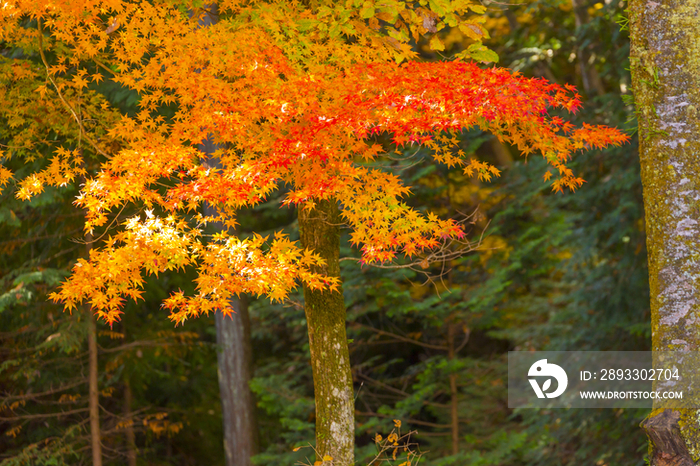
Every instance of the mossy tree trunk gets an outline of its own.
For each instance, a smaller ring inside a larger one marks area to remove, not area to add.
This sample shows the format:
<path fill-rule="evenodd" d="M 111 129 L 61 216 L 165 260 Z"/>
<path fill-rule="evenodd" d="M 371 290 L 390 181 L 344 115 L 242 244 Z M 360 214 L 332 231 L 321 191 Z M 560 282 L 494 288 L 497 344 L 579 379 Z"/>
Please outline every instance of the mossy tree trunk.
<path fill-rule="evenodd" d="M 319 461 L 325 456 L 333 457 L 333 466 L 350 466 L 354 464 L 354 402 L 352 380 L 346 332 L 346 314 L 342 291 L 314 291 L 304 287 L 305 309 L 308 329 L 316 409 L 316 448 Z M 337 204 L 334 200 L 318 201 L 313 209 L 300 207 L 298 216 L 302 245 L 320 255 L 326 264 L 317 270 L 329 276 L 340 277 L 339 254 L 339 228 L 340 218 Z"/>
<path fill-rule="evenodd" d="M 633 0 L 630 4 L 630 23 L 631 41 L 630 62 L 639 128 L 641 173 L 643 182 L 650 281 L 653 351 L 700 351 L 700 224 L 700 123 L 697 112 L 700 105 L 700 21 L 697 16 L 700 6 L 700 0 Z M 700 433 L 697 410 L 656 410 L 642 424 L 650 440 L 650 458 L 652 466 L 696 464 L 700 458 Z"/>

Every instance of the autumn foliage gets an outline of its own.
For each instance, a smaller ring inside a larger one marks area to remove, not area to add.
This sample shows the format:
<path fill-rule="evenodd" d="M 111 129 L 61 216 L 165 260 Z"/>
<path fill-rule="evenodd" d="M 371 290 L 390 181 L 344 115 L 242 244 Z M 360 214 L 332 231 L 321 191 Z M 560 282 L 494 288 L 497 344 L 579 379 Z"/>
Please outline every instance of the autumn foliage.
<path fill-rule="evenodd" d="M 46 169 L 17 180 L 17 196 L 27 200 L 49 185 L 62 185 L 87 177 L 76 205 L 86 211 L 85 229 L 103 242 L 73 268 L 73 274 L 52 297 L 70 309 L 86 299 L 109 324 L 117 320 L 125 298 L 139 299 L 145 275 L 196 266 L 198 291 L 193 297 L 175 293 L 163 303 L 176 323 L 215 310 L 229 311 L 230 297 L 244 292 L 282 300 L 299 282 L 312 289 L 335 289 L 338 280 L 312 272 L 321 259 L 285 236 L 240 238 L 225 231 L 206 238 L 202 228 L 213 220 L 235 228 L 237 210 L 264 202 L 282 185 L 287 190 L 282 203 L 310 210 L 319 199 L 335 199 L 365 263 L 390 261 L 400 254 L 412 256 L 438 245 L 443 239 L 466 234 L 454 221 L 420 213 L 404 202 L 410 191 L 397 176 L 370 165 L 388 153 L 422 146 L 430 149 L 435 161 L 487 180 L 500 172 L 458 149 L 457 134 L 474 127 L 493 132 L 501 141 L 515 145 L 523 154 L 542 154 L 554 173 L 553 190 L 576 189 L 584 182 L 565 165 L 576 151 L 623 143 L 627 138 L 615 129 L 589 125 L 577 128 L 552 113 L 559 109 L 575 112 L 581 105 L 574 88 L 523 77 L 506 69 L 480 66 L 470 59 L 485 61 L 490 56 L 477 41 L 486 35 L 478 19 L 484 7 L 465 1 L 417 2 L 341 2 L 330 6 L 276 1 L 274 10 L 259 3 L 219 1 L 221 21 L 207 28 L 197 27 L 205 12 L 196 2 L 61 1 L 51 2 L 7 2 L 0 10 L 1 38 L 42 57 L 43 70 L 5 62 L 3 70 L 16 81 L 40 82 L 31 98 L 67 115 L 78 133 L 66 145 L 55 148 Z M 476 41 L 470 52 L 451 62 L 419 63 L 407 41 L 428 35 L 434 48 L 441 48 L 436 31 L 451 25 Z M 120 115 L 89 83 L 110 79 L 139 92 L 141 113 L 134 116 Z M 220 145 L 216 164 L 195 147 L 208 137 Z M 86 172 L 82 150 L 93 152 L 104 160 L 96 173 Z M 142 213 L 125 219 L 119 215 L 127 206 L 140 208 Z M 216 207 L 213 217 L 201 214 L 204 203 Z M 12 173 L 2 167 L 0 184 L 9 182 Z M 175 109 L 171 119 L 161 116 L 163 108 Z M 392 146 L 377 142 L 386 135 L 391 138 Z"/>

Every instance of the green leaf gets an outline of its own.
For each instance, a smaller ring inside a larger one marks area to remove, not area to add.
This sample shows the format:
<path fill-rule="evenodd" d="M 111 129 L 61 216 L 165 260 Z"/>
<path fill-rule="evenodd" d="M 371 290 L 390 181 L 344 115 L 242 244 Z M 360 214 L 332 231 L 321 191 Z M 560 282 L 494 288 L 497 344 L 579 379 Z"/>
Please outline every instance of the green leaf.
<path fill-rule="evenodd" d="M 484 63 L 497 63 L 499 59 L 498 55 L 493 51 L 489 49 L 481 43 L 477 43 L 469 46 L 467 50 L 468 56 L 472 59 Z"/>
<path fill-rule="evenodd" d="M 365 2 L 363 5 L 362 9 L 360 11 L 360 17 L 364 19 L 367 19 L 371 18 L 375 16 L 375 11 L 374 4 L 370 2 Z"/>
<path fill-rule="evenodd" d="M 438 35 L 433 35 L 430 41 L 429 45 L 431 49 L 437 51 L 441 51 L 445 49 L 445 47 L 443 43 Z"/>
<path fill-rule="evenodd" d="M 300 19 L 297 23 L 298 29 L 299 31 L 304 32 L 314 28 L 320 23 L 320 21 L 313 19 Z"/>
<path fill-rule="evenodd" d="M 446 15 L 451 10 L 450 6 L 449 1 L 443 0 L 430 0 L 429 3 L 430 9 L 441 17 Z"/>

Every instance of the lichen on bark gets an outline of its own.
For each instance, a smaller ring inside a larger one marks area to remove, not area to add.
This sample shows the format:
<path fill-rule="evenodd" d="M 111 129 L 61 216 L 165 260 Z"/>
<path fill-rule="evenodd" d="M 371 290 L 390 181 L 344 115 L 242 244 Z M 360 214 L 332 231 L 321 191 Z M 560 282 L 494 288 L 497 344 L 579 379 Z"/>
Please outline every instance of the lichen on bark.
<path fill-rule="evenodd" d="M 304 287 L 304 294 L 314 386 L 316 409 L 316 450 L 319 461 L 326 455 L 333 458 L 333 466 L 350 466 L 354 464 L 354 402 L 352 380 L 346 332 L 346 313 L 342 291 L 314 290 Z M 302 245 L 320 255 L 326 264 L 315 270 L 333 277 L 340 277 L 339 255 L 340 251 L 339 234 L 340 215 L 336 200 L 318 200 L 313 208 L 306 206 L 300 207 L 298 217 Z"/>
<path fill-rule="evenodd" d="M 633 0 L 630 4 L 630 26 L 631 38 L 630 61 L 639 128 L 641 173 L 644 195 L 650 282 L 652 326 L 652 347 L 654 351 L 700 351 L 700 224 L 700 145 L 697 109 L 700 104 L 700 22 L 697 15 L 700 10 L 700 0 Z M 697 410 L 683 410 L 677 413 L 656 410 L 643 424 L 650 439 L 651 465 L 692 464 L 699 460 L 698 443 L 700 429 Z M 653 431 L 660 424 L 666 436 L 678 436 L 686 447 L 687 457 L 681 454 L 680 444 L 669 437 L 663 439 Z"/>

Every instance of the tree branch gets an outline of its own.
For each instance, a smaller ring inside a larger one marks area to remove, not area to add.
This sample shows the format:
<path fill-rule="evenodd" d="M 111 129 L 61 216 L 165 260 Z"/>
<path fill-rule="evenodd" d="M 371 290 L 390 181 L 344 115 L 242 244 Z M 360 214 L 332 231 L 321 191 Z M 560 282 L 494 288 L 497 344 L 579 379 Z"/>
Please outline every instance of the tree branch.
<path fill-rule="evenodd" d="M 430 349 L 438 350 L 443 351 L 447 351 L 448 348 L 445 346 L 434 345 L 426 343 L 406 337 L 389 332 L 381 330 L 359 323 L 352 324 L 384 336 L 389 336 L 398 340 L 414 344 Z"/>
<path fill-rule="evenodd" d="M 0 417 L 0 421 L 14 421 L 22 419 L 40 419 L 52 417 L 58 417 L 80 413 L 87 412 L 89 408 L 82 408 L 58 413 L 43 414 L 23 415 L 11 417 Z"/>
<path fill-rule="evenodd" d="M 108 159 L 112 158 L 100 148 L 87 134 L 80 118 L 72 107 L 65 99 L 61 93 L 59 88 L 51 76 L 49 66 L 43 48 L 43 31 L 41 18 L 38 19 L 39 41 L 39 50 L 41 59 L 47 71 L 47 79 L 53 84 L 59 98 L 64 105 L 70 112 L 77 123 L 80 131 L 80 136 L 84 138 L 98 153 L 104 156 Z"/>
<path fill-rule="evenodd" d="M 448 428 L 451 426 L 448 424 L 438 424 L 425 421 L 418 420 L 412 419 L 402 419 L 402 421 L 410 424 L 421 425 L 437 428 Z M 394 416 L 386 415 L 370 412 L 362 412 L 356 411 L 355 413 L 356 415 L 372 417 L 389 418 L 394 419 Z"/>

